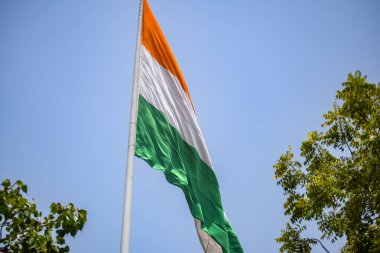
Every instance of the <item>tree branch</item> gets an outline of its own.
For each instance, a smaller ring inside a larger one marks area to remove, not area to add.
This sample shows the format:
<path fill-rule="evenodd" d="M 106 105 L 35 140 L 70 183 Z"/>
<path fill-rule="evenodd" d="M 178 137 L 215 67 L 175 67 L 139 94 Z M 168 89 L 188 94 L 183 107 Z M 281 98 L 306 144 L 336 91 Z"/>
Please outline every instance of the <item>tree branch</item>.
<path fill-rule="evenodd" d="M 351 155 L 352 157 L 353 155 L 353 153 L 349 144 L 348 144 L 346 136 L 343 134 L 343 131 L 341 119 L 339 117 L 339 127 L 341 132 L 343 136 L 344 141 Z"/>
<path fill-rule="evenodd" d="M 318 241 L 316 242 L 320 242 L 319 243 L 322 247 L 327 253 L 330 253 L 327 249 L 322 243 L 319 239 L 312 238 L 314 239 L 312 240 Z"/>

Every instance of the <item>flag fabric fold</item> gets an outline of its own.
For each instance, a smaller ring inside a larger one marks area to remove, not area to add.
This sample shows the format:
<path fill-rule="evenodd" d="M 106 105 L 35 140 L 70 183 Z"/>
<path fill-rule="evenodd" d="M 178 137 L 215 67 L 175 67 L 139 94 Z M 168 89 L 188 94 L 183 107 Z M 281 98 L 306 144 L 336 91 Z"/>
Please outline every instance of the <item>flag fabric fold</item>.
<path fill-rule="evenodd" d="M 191 99 L 189 91 L 177 62 L 146 0 L 143 0 L 142 35 L 141 40 L 138 91 L 139 91 L 137 123 L 135 155 L 144 160 L 152 167 L 163 172 L 168 182 L 181 188 L 186 198 L 191 213 L 194 219 L 199 239 L 203 248 L 206 253 L 239 253 L 244 251 L 225 214 L 222 203 L 218 184 L 204 139 L 199 127 Z"/>

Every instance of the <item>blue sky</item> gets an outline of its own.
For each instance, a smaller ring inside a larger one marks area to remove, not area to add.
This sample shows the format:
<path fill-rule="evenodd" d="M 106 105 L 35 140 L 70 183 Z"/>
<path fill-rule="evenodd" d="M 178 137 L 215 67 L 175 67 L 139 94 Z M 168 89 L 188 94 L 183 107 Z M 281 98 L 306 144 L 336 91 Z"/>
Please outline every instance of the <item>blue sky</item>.
<path fill-rule="evenodd" d="M 274 241 L 287 219 L 283 214 L 283 195 L 273 178 L 272 166 L 290 144 L 296 149 L 309 131 L 317 129 L 323 121 L 322 114 L 331 108 L 335 93 L 350 71 L 361 70 L 373 84 L 380 82 L 380 1 L 332 0 L 206 1 L 150 0 L 150 4 L 180 65 L 192 96 L 200 125 L 206 140 L 219 182 L 226 212 L 246 252 L 278 252 L 279 245 Z M 20 1 L 2 0 L 0 4 L 0 178 L 20 179 L 29 185 L 29 193 L 46 213 L 51 202 L 73 203 L 77 206 L 88 210 L 88 221 L 83 231 L 70 244 L 73 252 L 119 252 L 130 103 L 138 9 L 138 0 L 88 0 Z M 152 169 L 139 159 L 135 159 L 134 189 L 133 196 L 131 252 L 201 252 L 194 225 L 182 192 L 166 182 L 162 174 Z M 328 245 L 331 251 L 338 251 L 339 245 Z M 318 231 L 311 230 L 312 236 L 318 236 Z M 312 252 L 323 252 L 318 246 Z"/>

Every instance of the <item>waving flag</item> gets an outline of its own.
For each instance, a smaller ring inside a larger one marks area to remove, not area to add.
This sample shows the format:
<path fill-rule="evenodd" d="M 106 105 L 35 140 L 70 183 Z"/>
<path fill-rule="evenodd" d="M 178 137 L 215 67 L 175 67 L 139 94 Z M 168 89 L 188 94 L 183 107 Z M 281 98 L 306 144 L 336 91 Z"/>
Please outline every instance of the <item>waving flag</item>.
<path fill-rule="evenodd" d="M 138 80 L 138 108 L 135 155 L 146 161 L 150 166 L 163 172 L 168 182 L 181 188 L 184 193 L 192 215 L 195 220 L 196 229 L 204 251 L 208 253 L 215 252 L 234 253 L 243 252 L 237 237 L 227 219 L 223 208 L 218 184 L 208 151 L 197 121 L 189 91 L 177 62 L 146 0 L 144 0 L 143 5 L 142 23 Z"/>

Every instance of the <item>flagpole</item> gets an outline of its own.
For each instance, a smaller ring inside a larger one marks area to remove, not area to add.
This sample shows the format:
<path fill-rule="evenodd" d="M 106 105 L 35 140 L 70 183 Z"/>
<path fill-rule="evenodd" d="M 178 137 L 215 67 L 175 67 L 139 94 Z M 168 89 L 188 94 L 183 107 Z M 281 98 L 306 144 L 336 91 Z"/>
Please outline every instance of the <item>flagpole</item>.
<path fill-rule="evenodd" d="M 132 96 L 130 116 L 129 137 L 128 143 L 127 162 L 126 167 L 125 188 L 124 199 L 123 214 L 122 227 L 121 240 L 120 253 L 130 253 L 130 237 L 131 215 L 132 192 L 133 169 L 136 140 L 137 112 L 138 110 L 138 92 L 139 70 L 140 63 L 141 33 L 142 18 L 143 6 L 143 0 L 140 0 L 139 6 L 138 23 L 135 54 L 134 72 L 133 81 Z"/>

